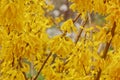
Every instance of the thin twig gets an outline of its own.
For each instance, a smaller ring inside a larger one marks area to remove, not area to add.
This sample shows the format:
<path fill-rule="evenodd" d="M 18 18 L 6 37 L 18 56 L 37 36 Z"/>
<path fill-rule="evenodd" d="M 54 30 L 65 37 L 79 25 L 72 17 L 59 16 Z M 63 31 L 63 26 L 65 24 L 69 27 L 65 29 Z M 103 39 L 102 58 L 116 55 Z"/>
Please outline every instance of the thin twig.
<path fill-rule="evenodd" d="M 88 14 L 88 18 L 89 26 L 93 25 L 92 24 L 91 14 L 89 12 Z"/>
<path fill-rule="evenodd" d="M 108 42 L 107 43 L 105 49 L 103 53 L 102 59 L 103 57 L 105 59 L 107 55 L 111 42 L 114 36 L 116 25 L 115 21 L 114 23 L 111 31 L 112 39 Z"/>
<path fill-rule="evenodd" d="M 110 45 L 115 33 L 116 26 L 116 22 L 115 21 L 111 30 L 112 39 L 108 42 L 107 43 L 104 51 L 102 57 L 104 59 L 106 59 L 107 55 Z M 95 80 L 100 80 L 100 78 L 102 70 L 100 68 L 97 75 L 97 76 Z"/>
<path fill-rule="evenodd" d="M 78 32 L 78 33 L 75 39 L 75 43 L 77 43 L 82 33 L 83 29 L 80 29 Z M 84 29 L 86 22 L 87 24 L 88 17 L 86 19 L 81 22 L 81 25 Z"/>
<path fill-rule="evenodd" d="M 78 32 L 78 33 L 75 39 L 75 43 L 76 45 L 79 40 L 83 31 L 83 29 L 80 29 Z M 88 18 L 87 16 L 85 20 L 82 20 L 81 25 L 82 27 L 86 27 L 85 26 L 87 22 Z M 85 68 L 84 63 L 83 65 L 81 61 L 81 63 L 82 65 L 86 76 L 87 74 L 87 72 Z M 77 15 L 79 16 L 73 21 L 76 21 L 79 17 L 81 14 Z M 86 37 L 86 36 L 85 35 L 85 37 Z"/>
<path fill-rule="evenodd" d="M 80 17 L 81 13 L 79 13 L 75 18 L 74 20 L 73 18 L 73 23 L 75 23 L 78 19 Z"/>
<path fill-rule="evenodd" d="M 38 77 L 40 73 L 44 67 L 48 60 L 52 54 L 52 51 L 47 57 L 43 64 L 42 65 L 42 66 L 33 80 L 36 80 Z"/>
<path fill-rule="evenodd" d="M 92 27 L 91 24 L 92 26 L 92 22 L 91 15 L 92 14 L 88 13 L 88 19 L 89 27 Z M 92 31 L 91 29 L 90 34 L 90 39 L 92 40 L 93 29 Z"/>
<path fill-rule="evenodd" d="M 99 70 L 95 79 L 96 80 L 100 80 L 101 73 L 102 71 L 100 67 Z"/>

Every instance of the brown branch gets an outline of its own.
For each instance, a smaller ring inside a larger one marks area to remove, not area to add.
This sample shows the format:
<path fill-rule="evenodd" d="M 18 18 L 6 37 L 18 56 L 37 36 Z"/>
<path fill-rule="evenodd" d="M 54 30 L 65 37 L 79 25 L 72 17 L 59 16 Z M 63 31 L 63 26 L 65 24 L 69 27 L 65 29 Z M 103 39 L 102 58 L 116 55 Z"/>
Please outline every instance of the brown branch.
<path fill-rule="evenodd" d="M 83 29 L 80 29 L 78 32 L 78 33 L 75 39 L 75 44 L 77 44 L 77 42 L 78 42 L 81 35 L 83 31 Z M 81 25 L 83 27 L 85 27 L 86 24 L 88 19 L 88 15 L 85 20 L 82 20 Z M 87 74 L 87 72 L 83 63 L 81 62 L 82 65 L 85 73 L 86 76 Z M 72 21 L 75 23 L 81 14 L 80 14 Z"/>
<path fill-rule="evenodd" d="M 91 14 L 89 12 L 88 14 L 88 18 L 89 26 L 93 25 L 92 24 Z"/>
<path fill-rule="evenodd" d="M 107 55 L 110 45 L 115 33 L 116 23 L 115 21 L 111 30 L 112 39 L 108 42 L 107 43 L 104 51 L 102 57 L 104 59 L 106 59 Z M 102 70 L 100 68 L 97 75 L 97 76 L 95 80 L 100 80 L 100 78 Z"/>
<path fill-rule="evenodd" d="M 92 26 L 92 22 L 91 15 L 92 14 L 88 13 L 88 19 L 89 27 L 92 27 L 91 24 Z M 92 31 L 91 29 L 90 34 L 90 39 L 92 40 L 93 29 Z"/>
<path fill-rule="evenodd" d="M 45 65 L 52 54 L 52 51 L 47 57 L 43 64 L 42 65 L 42 66 L 33 80 L 37 80 L 38 77 Z"/>
<path fill-rule="evenodd" d="M 80 29 L 78 32 L 78 33 L 75 39 L 75 45 L 77 43 L 82 33 L 83 29 Z M 88 17 L 84 20 L 82 20 L 81 25 L 83 27 L 85 27 L 86 22 L 87 24 Z"/>
<path fill-rule="evenodd" d="M 80 17 L 81 13 L 79 13 L 75 18 L 74 20 L 73 18 L 73 23 L 75 23 L 78 19 Z"/>
<path fill-rule="evenodd" d="M 99 68 L 99 70 L 95 79 L 96 80 L 100 80 L 100 78 L 102 70 Z"/>
<path fill-rule="evenodd" d="M 112 40 L 114 36 L 116 26 L 116 22 L 114 22 L 111 32 L 112 38 L 109 42 L 107 42 L 105 49 L 103 53 L 102 58 L 106 59 L 107 54 Z"/>

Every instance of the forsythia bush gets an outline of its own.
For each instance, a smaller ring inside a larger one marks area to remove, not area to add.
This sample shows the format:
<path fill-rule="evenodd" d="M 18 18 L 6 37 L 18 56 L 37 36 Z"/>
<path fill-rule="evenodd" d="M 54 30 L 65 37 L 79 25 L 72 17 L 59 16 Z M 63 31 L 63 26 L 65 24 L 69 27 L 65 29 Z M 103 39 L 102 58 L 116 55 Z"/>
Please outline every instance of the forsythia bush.
<path fill-rule="evenodd" d="M 120 37 L 120 0 L 68 0 L 72 3 L 70 7 L 73 11 L 78 13 L 78 16 L 73 20 L 71 18 L 63 22 L 59 29 L 62 33 L 58 35 L 51 37 L 47 36 L 50 35 L 45 31 L 50 28 L 55 24 L 54 23 L 52 16 L 46 14 L 52 10 L 52 5 L 48 5 L 45 0 L 0 0 L 0 80 L 37 80 L 39 76 L 43 76 L 45 80 L 120 80 L 120 63 L 119 65 L 120 57 L 120 41 L 119 43 Z M 97 13 L 101 15 L 105 16 L 105 23 L 101 26 L 97 25 L 93 26 L 91 24 L 91 19 L 90 17 L 91 13 Z M 79 17 L 82 19 L 80 27 L 76 29 L 75 23 Z M 74 39 L 66 35 L 74 32 Z M 27 75 L 30 73 L 30 76 Z M 55 56 L 53 56 L 56 55 L 56 59 Z"/>

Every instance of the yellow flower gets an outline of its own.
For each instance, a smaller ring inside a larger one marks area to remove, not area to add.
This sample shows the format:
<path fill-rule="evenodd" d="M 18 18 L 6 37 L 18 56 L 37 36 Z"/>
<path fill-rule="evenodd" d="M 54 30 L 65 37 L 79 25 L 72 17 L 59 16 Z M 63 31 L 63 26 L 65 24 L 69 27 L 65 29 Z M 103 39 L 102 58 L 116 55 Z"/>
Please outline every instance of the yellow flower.
<path fill-rule="evenodd" d="M 62 24 L 61 29 L 62 31 L 70 33 L 73 31 L 76 32 L 76 28 L 73 23 L 72 19 L 68 19 L 67 21 Z"/>
<path fill-rule="evenodd" d="M 50 41 L 50 50 L 54 53 L 58 54 L 58 56 L 65 57 L 69 54 L 70 54 L 71 51 L 74 46 L 74 44 L 70 38 L 66 37 L 57 36 L 55 37 L 51 40 Z"/>

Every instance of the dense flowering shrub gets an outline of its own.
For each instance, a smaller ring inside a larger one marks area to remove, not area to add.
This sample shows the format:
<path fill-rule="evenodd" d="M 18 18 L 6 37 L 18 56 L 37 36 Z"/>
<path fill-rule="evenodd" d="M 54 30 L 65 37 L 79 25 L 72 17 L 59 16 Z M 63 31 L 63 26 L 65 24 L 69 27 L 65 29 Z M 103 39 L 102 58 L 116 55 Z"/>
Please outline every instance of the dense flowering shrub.
<path fill-rule="evenodd" d="M 46 3 L 46 0 L 1 0 L 0 3 L 0 80 L 36 80 L 42 75 L 45 80 L 120 80 L 120 63 L 119 65 L 120 57 L 120 41 L 119 43 L 120 37 L 120 0 L 68 0 L 72 3 L 70 7 L 73 11 L 79 13 L 74 19 L 69 19 L 63 22 L 61 26 L 57 27 L 61 32 L 61 34 L 51 37 L 49 35 L 46 31 L 54 25 L 58 21 L 51 16 L 46 14 L 53 9 L 53 5 Z M 91 13 L 97 13 L 101 15 L 105 16 L 105 22 L 102 26 L 96 25 L 93 26 L 91 23 Z M 81 24 L 78 28 L 74 25 L 78 18 L 81 18 Z M 74 32 L 74 39 L 66 35 Z"/>

